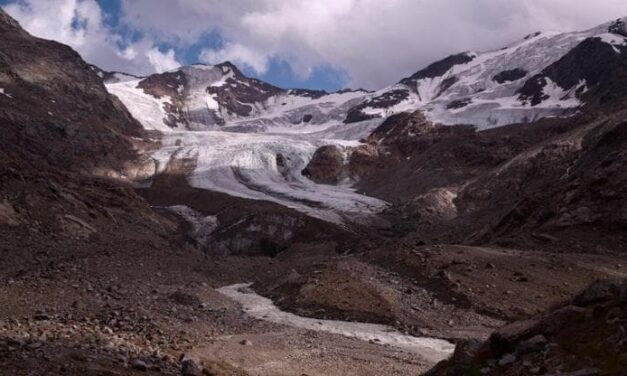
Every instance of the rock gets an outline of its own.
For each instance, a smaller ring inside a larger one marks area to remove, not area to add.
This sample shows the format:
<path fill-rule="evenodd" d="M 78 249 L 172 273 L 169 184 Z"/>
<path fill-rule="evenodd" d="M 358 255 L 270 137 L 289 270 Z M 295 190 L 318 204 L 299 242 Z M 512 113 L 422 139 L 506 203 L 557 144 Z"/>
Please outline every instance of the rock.
<path fill-rule="evenodd" d="M 456 346 L 455 351 L 452 357 L 452 360 L 457 363 L 457 362 L 463 364 L 470 363 L 480 350 L 483 343 L 481 340 L 475 339 L 469 339 L 461 342 Z"/>
<path fill-rule="evenodd" d="M 499 360 L 498 365 L 501 366 L 505 366 L 514 363 L 517 359 L 515 355 L 513 354 L 506 354 Z"/>
<path fill-rule="evenodd" d="M 501 328 L 491 335 L 490 340 L 490 349 L 495 356 L 501 356 L 507 353 L 514 351 L 516 342 L 524 338 L 529 338 L 535 334 L 536 334 L 539 328 L 540 319 L 531 319 L 512 323 Z"/>
<path fill-rule="evenodd" d="M 18 214 L 14 208 L 8 200 L 4 199 L 4 200 L 0 201 L 0 225 L 16 226 L 20 224 L 20 218 Z"/>
<path fill-rule="evenodd" d="M 595 376 L 599 375 L 599 370 L 597 369 L 582 369 L 584 370 L 579 370 L 568 374 L 565 376 Z"/>
<path fill-rule="evenodd" d="M 609 280 L 596 280 L 590 284 L 587 288 L 577 295 L 572 301 L 574 305 L 581 307 L 588 306 L 595 303 L 609 300 L 619 295 L 620 293 L 620 286 L 617 282 Z"/>
<path fill-rule="evenodd" d="M 542 325 L 544 329 L 544 332 L 549 334 L 559 332 L 562 328 L 566 328 L 571 326 L 580 324 L 586 320 L 586 309 L 580 307 L 569 305 L 556 310 L 543 320 Z"/>
<path fill-rule="evenodd" d="M 201 367 L 192 359 L 185 359 L 184 361 L 183 359 L 181 371 L 182 376 L 202 376 L 203 374 Z"/>
<path fill-rule="evenodd" d="M 96 233 L 97 233 L 96 229 L 89 224 L 85 221 L 77 217 L 72 215 L 67 214 L 59 217 L 59 219 L 64 232 L 64 235 L 73 238 L 87 238 Z"/>
<path fill-rule="evenodd" d="M 523 354 L 538 350 L 545 346 L 547 342 L 546 336 L 539 334 L 527 340 L 521 342 L 517 347 L 516 352 L 520 354 Z"/>
<path fill-rule="evenodd" d="M 141 371 L 146 371 L 148 368 L 147 364 L 143 361 L 139 359 L 137 359 L 133 361 L 131 365 L 133 369 L 135 369 Z"/>
<path fill-rule="evenodd" d="M 245 339 L 241 341 L 240 340 L 240 344 L 244 346 L 252 346 L 252 342 L 250 340 L 246 339 Z"/>
<path fill-rule="evenodd" d="M 486 269 L 495 269 L 495 265 L 492 263 L 487 263 L 485 266 Z"/>
<path fill-rule="evenodd" d="M 201 305 L 202 301 L 197 296 L 180 291 L 177 291 L 169 296 L 170 300 L 171 300 L 177 304 L 187 306 L 192 306 L 197 307 Z"/>
<path fill-rule="evenodd" d="M 328 145 L 320 147 L 316 150 L 311 160 L 307 166 L 302 172 L 302 174 L 317 183 L 326 184 L 335 184 L 339 181 L 344 165 L 344 161 L 345 159 L 343 150 L 339 147 L 334 145 Z"/>

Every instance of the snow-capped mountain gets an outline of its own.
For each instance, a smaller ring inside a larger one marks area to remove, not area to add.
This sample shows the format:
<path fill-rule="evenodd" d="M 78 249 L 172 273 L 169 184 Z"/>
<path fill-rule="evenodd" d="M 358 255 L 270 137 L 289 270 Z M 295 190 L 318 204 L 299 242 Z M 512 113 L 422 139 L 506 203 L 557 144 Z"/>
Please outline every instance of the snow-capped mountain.
<path fill-rule="evenodd" d="M 469 124 L 481 129 L 516 123 L 532 122 L 540 118 L 570 116 L 598 102 L 606 102 L 623 89 L 612 86 L 612 77 L 617 75 L 627 56 L 627 19 L 620 19 L 582 32 L 560 33 L 535 33 L 503 49 L 481 53 L 469 52 L 454 55 L 432 64 L 394 85 L 373 93 L 347 90 L 334 93 L 295 89 L 283 89 L 244 75 L 231 63 L 186 66 L 175 70 L 142 78 L 116 73 L 97 72 L 107 83 L 108 90 L 122 101 L 145 128 L 162 132 L 161 147 L 153 156 L 157 162 L 156 175 L 174 161 L 183 159 L 194 161 L 186 175 L 191 186 L 245 198 L 272 201 L 322 219 L 338 223 L 357 220 L 370 216 L 385 208 L 385 202 L 356 193 L 344 177 L 337 186 L 316 184 L 302 174 L 318 148 L 328 145 L 336 147 L 333 154 L 347 163 L 353 150 L 391 115 L 420 110 L 428 121 L 445 125 Z"/>
<path fill-rule="evenodd" d="M 586 94 L 595 86 L 614 61 L 627 54 L 626 19 L 620 19 L 582 32 L 560 33 L 534 33 L 507 47 L 498 50 L 480 53 L 468 52 L 450 56 L 427 67 L 391 86 L 368 96 L 365 100 L 349 112 L 346 122 L 354 122 L 377 117 L 384 117 L 404 111 L 422 110 L 430 121 L 445 124 L 473 124 L 481 129 L 515 123 L 527 123 L 543 117 L 566 116 L 574 114 L 586 101 Z"/>
<path fill-rule="evenodd" d="M 99 72 L 112 91 L 128 103 L 141 103 L 146 112 L 140 115 L 155 129 L 200 130 L 227 130 L 243 132 L 306 132 L 319 131 L 340 123 L 353 123 L 376 118 L 383 118 L 399 112 L 423 111 L 430 121 L 445 124 L 472 124 L 481 129 L 515 123 L 531 122 L 540 118 L 573 115 L 586 101 L 586 95 L 598 82 L 599 76 L 613 60 L 627 53 L 626 19 L 619 19 L 582 32 L 559 33 L 555 32 L 538 32 L 499 50 L 484 52 L 466 52 L 450 56 L 434 63 L 391 86 L 373 93 L 348 90 L 334 93 L 297 89 L 285 90 L 244 75 L 231 63 L 186 66 L 176 70 L 143 78 L 121 73 Z"/>
<path fill-rule="evenodd" d="M 367 93 L 362 90 L 353 91 L 349 90 L 333 93 L 312 90 L 296 89 L 285 90 L 253 78 L 246 77 L 232 64 L 228 62 L 213 66 L 197 64 L 172 71 L 143 78 L 130 79 L 126 76 L 118 74 L 108 75 L 111 79 L 105 78 L 112 92 L 131 103 L 142 102 L 147 108 L 152 101 L 150 126 L 155 129 L 196 130 L 227 130 L 245 132 L 287 131 L 291 129 L 301 132 L 305 128 L 309 131 L 322 130 L 332 123 L 338 124 L 344 120 L 349 109 L 360 102 Z"/>
<path fill-rule="evenodd" d="M 353 124 L 342 124 L 348 110 L 360 102 L 368 92 L 350 90 L 334 93 L 298 89 L 286 90 L 245 76 L 232 64 L 224 63 L 213 66 L 203 65 L 188 66 L 169 72 L 131 80 L 109 75 L 116 79 L 107 83 L 108 90 L 122 100 L 131 112 L 147 129 L 160 131 L 162 148 L 152 155 L 157 162 L 157 174 L 164 171 L 171 162 L 182 159 L 194 160 L 193 171 L 188 172 L 188 181 L 191 186 L 249 199 L 272 201 L 327 221 L 341 223 L 350 217 L 350 221 L 359 221 L 361 217 L 368 217 L 384 208 L 385 202 L 353 192 L 349 186 L 317 185 L 301 174 L 317 148 L 331 143 L 347 151 L 379 125 L 380 119 Z"/>

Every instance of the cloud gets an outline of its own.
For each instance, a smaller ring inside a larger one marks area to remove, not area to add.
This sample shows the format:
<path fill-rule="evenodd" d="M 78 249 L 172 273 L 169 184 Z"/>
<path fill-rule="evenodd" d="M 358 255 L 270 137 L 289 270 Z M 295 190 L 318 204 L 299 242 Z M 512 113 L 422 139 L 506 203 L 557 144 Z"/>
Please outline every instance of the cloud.
<path fill-rule="evenodd" d="M 146 56 L 151 64 L 157 72 L 162 72 L 172 70 L 182 65 L 176 60 L 174 51 L 171 49 L 166 52 L 167 53 L 162 53 L 158 48 L 154 47 L 146 52 Z"/>
<path fill-rule="evenodd" d="M 171 69 L 181 65 L 177 62 L 173 49 L 162 53 L 151 40 L 144 38 L 134 42 L 128 42 L 104 26 L 102 10 L 94 0 L 26 0 L 8 5 L 3 8 L 12 16 L 17 19 L 24 28 L 32 34 L 42 38 L 55 40 L 69 45 L 79 52 L 86 61 L 97 65 L 106 70 L 122 71 L 137 74 L 147 74 Z"/>
<path fill-rule="evenodd" d="M 522 1 L 500 0 L 293 0 L 232 0 L 227 2 L 219 0 L 136 0 L 124 2 L 123 7 L 126 21 L 134 26 L 161 38 L 183 44 L 191 44 L 203 33 L 217 31 L 228 42 L 225 48 L 218 50 L 205 50 L 201 56 L 202 60 L 213 62 L 223 58 L 249 65 L 259 72 L 263 72 L 269 58 L 276 58 L 288 62 L 294 71 L 305 78 L 316 66 L 326 65 L 348 72 L 351 78 L 351 85 L 375 88 L 391 83 L 448 54 L 472 49 L 477 50 L 497 48 L 538 30 L 570 30 L 586 28 L 627 14 L 627 3 L 623 0 L 528 0 Z"/>
<path fill-rule="evenodd" d="M 269 63 L 269 58 L 267 55 L 243 45 L 230 43 L 223 47 L 218 49 L 202 49 L 200 56 L 200 61 L 210 64 L 216 64 L 226 61 L 230 61 L 239 66 L 242 65 L 252 68 L 256 73 L 261 74 L 266 73 Z"/>
<path fill-rule="evenodd" d="M 288 63 L 298 77 L 305 78 L 318 67 L 329 67 L 348 74 L 353 87 L 378 88 L 393 83 L 432 62 L 449 54 L 469 50 L 483 50 L 501 47 L 534 31 L 549 30 L 567 31 L 586 28 L 627 15 L 627 1 L 620 0 L 384 0 L 122 0 L 122 14 L 120 22 L 131 30 L 141 32 L 149 40 L 178 47 L 176 51 L 189 49 L 210 32 L 217 34 L 224 40 L 221 46 L 204 46 L 197 58 L 206 62 L 229 60 L 241 65 L 246 65 L 259 73 L 264 73 L 273 59 Z M 52 38 L 65 40 L 91 61 L 105 61 L 113 67 L 128 63 L 123 52 L 116 48 L 120 38 L 102 26 L 102 17 L 93 0 L 28 0 L 34 8 L 18 17 L 21 21 L 27 20 L 26 29 L 47 33 Z M 155 64 L 162 67 L 171 65 L 158 63 L 175 57 L 167 50 L 162 59 L 150 59 L 149 54 L 155 48 L 152 43 L 131 47 L 136 53 L 132 63 L 138 69 L 156 69 Z M 88 21 L 79 32 L 68 27 L 74 18 L 85 13 Z M 35 13 L 34 4 L 41 9 Z"/>

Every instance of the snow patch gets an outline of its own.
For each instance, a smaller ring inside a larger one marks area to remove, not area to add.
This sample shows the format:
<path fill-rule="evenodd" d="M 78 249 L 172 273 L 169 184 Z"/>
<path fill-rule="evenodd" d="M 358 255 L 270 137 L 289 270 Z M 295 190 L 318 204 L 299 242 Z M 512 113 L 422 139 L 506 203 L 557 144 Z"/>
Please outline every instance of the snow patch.
<path fill-rule="evenodd" d="M 244 311 L 253 318 L 289 326 L 315 331 L 325 332 L 396 347 L 419 355 L 428 361 L 436 363 L 451 356 L 455 349 L 455 345 L 444 340 L 426 337 L 415 337 L 401 333 L 393 328 L 384 325 L 309 318 L 298 316 L 294 314 L 282 311 L 274 305 L 272 301 L 255 293 L 248 287 L 252 284 L 236 284 L 217 289 L 217 291 L 227 296 L 241 304 Z"/>
<path fill-rule="evenodd" d="M 0 88 L 0 94 L 5 96 L 9 98 L 13 98 L 8 92 L 7 94 L 4 88 Z"/>
<path fill-rule="evenodd" d="M 585 81 L 580 81 L 579 84 L 570 90 L 565 90 L 549 78 L 545 76 L 546 84 L 543 89 L 543 93 L 547 98 L 545 99 L 539 104 L 533 107 L 550 108 L 561 108 L 559 107 L 567 108 L 578 107 L 583 103 L 573 94 L 580 88 L 585 87 Z"/>
<path fill-rule="evenodd" d="M 603 42 L 610 45 L 616 53 L 620 54 L 621 50 L 617 47 L 623 47 L 627 46 L 627 38 L 620 35 L 615 34 L 611 33 L 606 33 L 595 36 Z"/>
<path fill-rule="evenodd" d="M 221 79 L 215 82 L 210 85 L 212 87 L 220 87 L 224 86 L 229 78 L 234 78 L 235 76 L 234 72 L 229 68 L 225 67 L 223 67 L 223 71 L 227 70 L 226 71 L 224 75 L 223 75 Z"/>
<path fill-rule="evenodd" d="M 216 94 L 211 94 L 206 97 L 206 104 L 208 109 L 212 111 L 219 111 L 220 107 L 219 108 L 219 103 L 217 102 L 217 98 Z"/>
<path fill-rule="evenodd" d="M 165 133 L 173 130 L 163 121 L 167 118 L 167 112 L 164 107 L 166 103 L 170 103 L 172 99 L 166 96 L 160 98 L 156 98 L 144 92 L 141 88 L 137 87 L 139 80 L 106 84 L 106 87 L 110 93 L 118 97 L 126 106 L 135 119 L 139 121 L 146 130 L 157 130 Z"/>

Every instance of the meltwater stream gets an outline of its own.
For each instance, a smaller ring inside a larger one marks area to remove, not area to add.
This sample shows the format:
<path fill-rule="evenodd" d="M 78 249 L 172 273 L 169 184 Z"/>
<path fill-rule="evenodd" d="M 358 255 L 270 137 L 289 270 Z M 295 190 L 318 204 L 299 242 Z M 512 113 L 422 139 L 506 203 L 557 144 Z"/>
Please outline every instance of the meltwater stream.
<path fill-rule="evenodd" d="M 426 360 L 435 363 L 447 358 L 453 353 L 455 346 L 451 343 L 440 339 L 425 337 L 416 337 L 404 334 L 388 326 L 384 325 L 309 318 L 298 316 L 294 314 L 282 311 L 269 299 L 255 293 L 249 289 L 250 283 L 244 283 L 221 287 L 217 291 L 240 303 L 247 314 L 254 318 L 280 324 L 316 331 L 326 332 L 378 343 L 383 345 L 387 345 L 406 350 L 419 355 Z"/>

